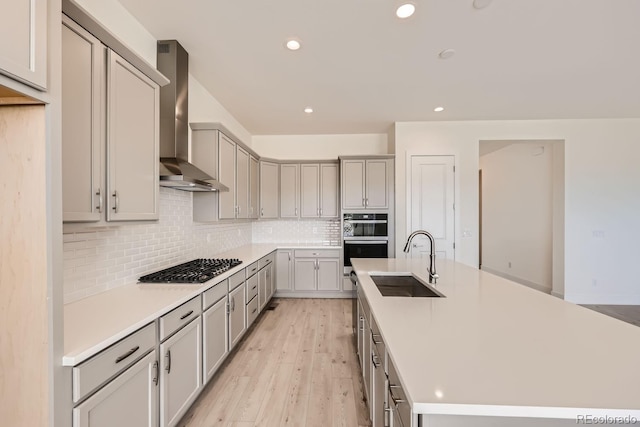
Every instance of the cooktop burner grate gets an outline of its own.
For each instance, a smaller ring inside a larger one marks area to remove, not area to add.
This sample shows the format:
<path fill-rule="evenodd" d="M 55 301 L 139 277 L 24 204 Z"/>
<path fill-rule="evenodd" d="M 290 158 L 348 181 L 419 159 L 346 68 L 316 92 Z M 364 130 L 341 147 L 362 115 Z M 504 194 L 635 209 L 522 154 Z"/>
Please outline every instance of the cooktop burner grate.
<path fill-rule="evenodd" d="M 144 283 L 203 283 L 242 263 L 240 259 L 196 259 L 188 262 L 140 277 L 139 282 Z"/>

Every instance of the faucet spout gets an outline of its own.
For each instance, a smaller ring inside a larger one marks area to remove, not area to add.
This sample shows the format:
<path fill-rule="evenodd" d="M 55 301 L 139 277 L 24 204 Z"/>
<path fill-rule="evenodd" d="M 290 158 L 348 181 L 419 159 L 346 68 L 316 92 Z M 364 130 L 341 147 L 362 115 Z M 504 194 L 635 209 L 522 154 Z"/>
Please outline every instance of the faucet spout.
<path fill-rule="evenodd" d="M 435 240 L 433 236 L 428 232 L 423 230 L 417 230 L 410 234 L 403 250 L 407 254 L 410 250 L 410 246 L 412 239 L 418 235 L 424 235 L 429 239 L 430 243 L 430 261 L 428 269 L 429 275 L 429 283 L 435 283 L 440 276 L 436 273 L 435 260 Z"/>

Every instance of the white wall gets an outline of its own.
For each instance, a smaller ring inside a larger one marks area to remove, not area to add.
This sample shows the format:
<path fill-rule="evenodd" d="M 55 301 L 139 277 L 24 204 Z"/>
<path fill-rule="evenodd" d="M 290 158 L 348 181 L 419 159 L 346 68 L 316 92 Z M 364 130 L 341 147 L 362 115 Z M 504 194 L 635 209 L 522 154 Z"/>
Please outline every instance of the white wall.
<path fill-rule="evenodd" d="M 281 160 L 304 159 L 314 160 L 325 159 L 334 159 L 341 155 L 388 154 L 387 134 L 335 134 L 333 135 L 253 135 L 252 148 L 262 156 Z"/>
<path fill-rule="evenodd" d="M 565 275 L 565 299 L 578 303 L 603 303 L 640 304 L 640 281 L 635 265 L 640 257 L 640 228 L 637 223 L 640 215 L 640 166 L 640 119 L 600 120 L 486 121 L 451 122 L 405 122 L 396 124 L 396 201 L 398 245 L 406 238 L 406 154 L 452 154 L 456 156 L 456 234 L 457 260 L 476 266 L 478 258 L 478 149 L 480 140 L 565 140 Z M 471 237 L 461 238 L 463 230 L 469 230 Z"/>
<path fill-rule="evenodd" d="M 503 148 L 480 157 L 480 166 L 482 173 L 482 269 L 489 271 L 551 293 L 552 277 L 553 150 L 551 142 L 541 141 L 525 141 L 513 143 Z"/>

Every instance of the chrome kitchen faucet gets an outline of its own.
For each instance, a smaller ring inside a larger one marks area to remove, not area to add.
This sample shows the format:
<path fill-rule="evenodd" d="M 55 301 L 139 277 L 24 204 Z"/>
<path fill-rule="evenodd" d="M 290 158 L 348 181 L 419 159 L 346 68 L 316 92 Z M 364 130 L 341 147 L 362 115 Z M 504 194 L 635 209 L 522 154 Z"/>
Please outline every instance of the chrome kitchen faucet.
<path fill-rule="evenodd" d="M 429 232 L 422 230 L 417 230 L 410 234 L 403 250 L 406 253 L 408 253 L 410 249 L 410 244 L 414 237 L 418 235 L 425 235 L 430 241 L 430 261 L 428 269 L 429 275 L 429 283 L 436 283 L 439 277 L 436 272 L 435 261 L 435 241 L 433 236 Z"/>

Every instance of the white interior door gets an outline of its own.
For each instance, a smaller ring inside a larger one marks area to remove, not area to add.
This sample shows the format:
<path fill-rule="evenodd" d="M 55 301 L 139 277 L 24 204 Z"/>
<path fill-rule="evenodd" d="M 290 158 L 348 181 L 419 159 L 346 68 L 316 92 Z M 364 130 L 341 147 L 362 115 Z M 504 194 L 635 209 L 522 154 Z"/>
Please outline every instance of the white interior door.
<path fill-rule="evenodd" d="M 437 259 L 455 259 L 454 246 L 455 239 L 454 228 L 454 156 L 411 156 L 410 204 L 411 208 L 408 235 L 415 230 L 424 230 L 432 234 L 435 240 Z M 430 249 L 428 239 L 424 236 L 415 236 L 410 253 L 411 258 L 428 257 Z"/>

